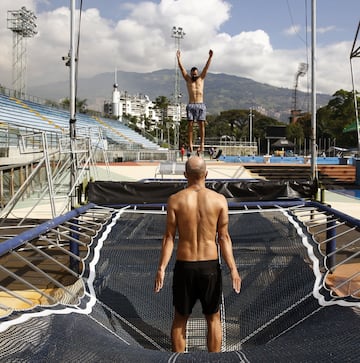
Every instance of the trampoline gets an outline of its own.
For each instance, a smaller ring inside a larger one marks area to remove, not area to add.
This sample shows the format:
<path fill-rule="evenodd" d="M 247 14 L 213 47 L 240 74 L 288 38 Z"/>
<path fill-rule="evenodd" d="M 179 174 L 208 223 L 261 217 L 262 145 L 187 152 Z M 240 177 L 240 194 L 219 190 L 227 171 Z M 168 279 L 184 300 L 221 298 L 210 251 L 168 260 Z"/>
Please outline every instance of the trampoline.
<path fill-rule="evenodd" d="M 329 276 L 344 265 L 356 263 L 359 236 L 357 230 L 359 222 L 320 204 L 297 199 L 265 202 L 229 203 L 229 229 L 233 244 L 234 256 L 243 281 L 240 295 L 233 293 L 228 268 L 223 264 L 223 302 L 221 306 L 223 341 L 221 353 L 206 353 L 206 323 L 202 316 L 200 306 L 196 305 L 187 327 L 187 354 L 171 353 L 170 330 L 173 314 L 171 286 L 174 258 L 170 261 L 162 291 L 158 294 L 152 292 L 166 216 L 166 204 L 114 207 L 90 204 L 20 235 L 1 244 L 0 307 L 0 358 L 2 362 L 18 361 L 57 362 L 74 361 L 89 362 L 223 362 L 354 361 L 358 359 L 357 344 L 360 337 L 358 326 L 360 322 L 359 310 L 358 271 L 350 279 L 333 282 L 336 286 L 330 287 Z M 337 239 L 338 245 L 331 251 L 327 250 L 330 232 L 335 232 L 331 240 Z M 79 259 L 67 247 L 70 241 L 79 245 Z M 67 269 L 68 259 L 77 265 L 77 272 Z M 40 278 L 47 281 L 41 286 L 35 284 Z M 17 267 L 20 260 L 24 265 L 20 271 Z M 25 295 L 31 290 L 36 297 Z"/>

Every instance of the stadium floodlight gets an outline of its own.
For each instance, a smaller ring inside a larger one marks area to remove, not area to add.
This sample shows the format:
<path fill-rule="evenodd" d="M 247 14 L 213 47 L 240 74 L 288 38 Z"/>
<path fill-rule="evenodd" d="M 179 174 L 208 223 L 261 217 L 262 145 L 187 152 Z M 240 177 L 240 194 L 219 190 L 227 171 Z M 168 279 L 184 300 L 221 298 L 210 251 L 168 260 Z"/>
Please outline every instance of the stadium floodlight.
<path fill-rule="evenodd" d="M 8 29 L 12 30 L 12 31 L 20 34 L 24 37 L 34 37 L 37 33 L 36 28 L 37 26 L 35 22 L 37 18 L 33 11 L 28 10 L 24 5 L 20 10 L 8 10 Z"/>
<path fill-rule="evenodd" d="M 29 38 L 34 37 L 37 33 L 36 16 L 33 11 L 27 9 L 24 5 L 20 10 L 8 10 L 7 25 L 8 29 L 13 32 L 13 54 L 12 77 L 12 85 L 15 92 L 21 97 L 26 91 L 26 63 L 27 58 L 26 51 L 26 43 L 24 38 Z"/>

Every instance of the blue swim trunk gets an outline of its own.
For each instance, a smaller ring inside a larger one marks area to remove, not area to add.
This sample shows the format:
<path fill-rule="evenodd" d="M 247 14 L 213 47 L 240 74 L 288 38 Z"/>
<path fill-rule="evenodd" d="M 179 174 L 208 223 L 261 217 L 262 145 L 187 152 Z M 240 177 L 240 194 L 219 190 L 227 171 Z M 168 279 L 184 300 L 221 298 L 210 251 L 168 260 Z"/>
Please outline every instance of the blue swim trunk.
<path fill-rule="evenodd" d="M 188 121 L 205 121 L 206 119 L 206 105 L 203 103 L 191 103 L 186 106 L 187 117 Z"/>

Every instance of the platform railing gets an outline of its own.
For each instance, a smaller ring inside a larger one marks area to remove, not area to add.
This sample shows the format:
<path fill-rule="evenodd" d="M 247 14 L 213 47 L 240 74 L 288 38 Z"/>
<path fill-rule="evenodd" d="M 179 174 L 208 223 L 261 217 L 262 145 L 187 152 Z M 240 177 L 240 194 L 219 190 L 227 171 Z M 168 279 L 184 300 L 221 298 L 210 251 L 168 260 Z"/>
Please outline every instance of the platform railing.
<path fill-rule="evenodd" d="M 349 304 L 352 301 L 360 301 L 360 220 L 333 209 L 329 206 L 316 202 L 308 202 L 305 207 L 297 207 L 291 208 L 291 212 L 312 237 L 315 245 L 312 246 L 315 260 L 314 267 L 319 263 L 319 273 L 317 280 L 317 286 L 314 287 L 314 292 L 321 294 L 324 292 L 329 294 L 328 301 L 324 301 L 325 304 L 333 302 L 332 299 L 337 300 L 340 298 L 349 298 Z"/>
<path fill-rule="evenodd" d="M 14 237 L 0 243 L 0 281 L 8 281 L 6 285 L 0 283 L 0 317 L 5 316 L 16 310 L 26 310 L 39 305 L 49 306 L 60 303 L 76 305 L 85 292 L 84 285 L 83 267 L 84 260 L 88 255 L 92 239 L 99 231 L 111 216 L 112 210 L 107 208 L 98 207 L 92 204 L 75 209 L 63 215 L 21 233 Z M 71 243 L 76 243 L 79 247 L 79 255 L 72 253 L 69 247 Z M 77 265 L 74 269 L 74 260 Z"/>

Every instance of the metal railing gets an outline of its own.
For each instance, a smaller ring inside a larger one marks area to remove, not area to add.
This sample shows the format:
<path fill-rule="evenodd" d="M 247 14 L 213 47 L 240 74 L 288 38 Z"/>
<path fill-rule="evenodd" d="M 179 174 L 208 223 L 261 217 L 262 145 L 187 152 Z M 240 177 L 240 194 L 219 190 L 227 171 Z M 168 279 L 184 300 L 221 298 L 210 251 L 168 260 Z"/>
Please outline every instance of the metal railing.
<path fill-rule="evenodd" d="M 60 303 L 76 305 L 84 292 L 84 283 L 82 276 L 84 269 L 83 262 L 89 252 L 88 247 L 93 243 L 93 238 L 108 220 L 111 215 L 111 210 L 88 204 L 40 225 L 32 229 L 27 230 L 5 241 L 0 244 L 0 281 L 8 281 L 7 285 L 0 283 L 0 317 L 5 316 L 16 310 L 25 310 L 40 305 L 52 305 Z M 79 252 L 75 254 L 73 244 Z"/>
<path fill-rule="evenodd" d="M 308 246 L 309 255 L 313 262 L 314 272 L 317 278 L 314 288 L 314 295 L 318 294 L 323 304 L 332 304 L 342 298 L 348 298 L 349 302 L 355 301 L 360 302 L 360 220 L 353 218 L 326 205 L 316 202 L 308 202 L 302 208 L 295 207 L 291 209 L 291 212 L 312 237 L 314 243 Z"/>
<path fill-rule="evenodd" d="M 78 135 L 75 140 L 73 150 L 70 150 L 70 141 L 67 135 L 57 139 L 57 149 L 50 148 L 48 144 L 48 137 L 46 132 L 39 132 L 19 136 L 19 156 L 30 154 L 30 161 L 22 164 L 12 164 L 0 168 L 0 204 L 1 208 L 0 215 L 0 225 L 8 218 L 16 207 L 26 208 L 26 213 L 18 223 L 21 224 L 37 209 L 43 205 L 50 206 L 51 210 L 47 214 L 53 218 L 69 210 L 71 197 L 77 195 L 77 189 L 85 180 L 89 181 L 96 171 L 94 167 L 100 154 L 101 160 L 108 167 L 107 153 L 102 144 L 103 139 L 100 127 L 96 130 L 78 128 Z M 72 164 L 76 171 L 76 178 L 74 184 L 70 186 L 70 172 Z M 32 141 L 29 148 L 29 141 L 36 140 L 36 154 Z"/>

